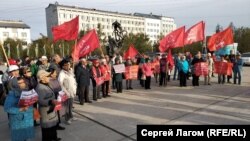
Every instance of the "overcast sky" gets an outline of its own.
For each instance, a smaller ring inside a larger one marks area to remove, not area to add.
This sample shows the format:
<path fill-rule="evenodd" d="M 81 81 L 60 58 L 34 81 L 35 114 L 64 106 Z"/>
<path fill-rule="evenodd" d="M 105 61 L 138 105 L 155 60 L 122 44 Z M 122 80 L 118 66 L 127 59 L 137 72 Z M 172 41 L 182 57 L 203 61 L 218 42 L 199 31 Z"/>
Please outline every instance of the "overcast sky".
<path fill-rule="evenodd" d="M 125 13 L 134 13 L 136 12 L 149 14 L 150 13 L 171 17 L 173 17 L 178 27 L 186 25 L 186 29 L 198 22 L 202 20 L 206 21 L 206 35 L 210 35 L 214 33 L 216 25 L 219 24 L 225 28 L 229 25 L 230 22 L 233 22 L 236 27 L 242 27 L 240 26 L 250 27 L 250 0 L 57 0 L 59 4 L 82 7 L 87 8 L 93 8 L 102 10 L 115 11 Z M 45 8 L 51 3 L 55 3 L 55 1 L 47 0 L 1 0 L 0 7 L 0 20 L 21 20 L 31 27 L 31 35 L 33 40 L 40 37 L 39 33 L 44 33 L 42 34 L 47 35 L 46 25 Z"/>

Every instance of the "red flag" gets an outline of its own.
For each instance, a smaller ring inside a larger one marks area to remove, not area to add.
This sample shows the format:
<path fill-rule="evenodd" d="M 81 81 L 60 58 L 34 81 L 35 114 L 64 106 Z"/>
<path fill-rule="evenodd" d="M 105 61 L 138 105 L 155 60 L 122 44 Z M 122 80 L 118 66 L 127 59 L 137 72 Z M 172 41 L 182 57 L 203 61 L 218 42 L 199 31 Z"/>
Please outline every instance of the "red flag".
<path fill-rule="evenodd" d="M 53 41 L 55 42 L 61 39 L 64 40 L 73 40 L 77 39 L 78 35 L 79 23 L 79 16 L 77 16 L 77 17 L 73 19 L 70 21 L 64 23 L 60 25 L 52 27 Z"/>
<path fill-rule="evenodd" d="M 192 43 L 204 40 L 204 33 L 205 23 L 202 21 L 194 25 L 185 32 L 184 41 L 184 45 L 192 44 Z"/>
<path fill-rule="evenodd" d="M 181 27 L 173 31 L 169 34 L 164 37 L 160 42 L 160 44 L 159 48 L 160 52 L 164 52 L 165 51 L 169 48 L 173 48 L 182 47 L 184 44 L 184 40 L 185 26 L 184 26 L 182 27 Z"/>
<path fill-rule="evenodd" d="M 167 60 L 169 63 L 170 69 L 171 71 L 174 65 L 174 62 L 173 57 L 171 51 L 171 49 L 169 49 L 167 56 Z"/>
<path fill-rule="evenodd" d="M 138 54 L 138 52 L 135 48 L 134 45 L 131 44 L 129 48 L 124 54 L 124 59 L 127 59 L 128 57 L 133 58 Z"/>
<path fill-rule="evenodd" d="M 222 31 L 211 36 L 208 41 L 208 47 L 209 51 L 215 51 L 227 45 L 234 43 L 233 38 L 233 33 L 231 27 L 228 27 L 228 28 Z"/>
<path fill-rule="evenodd" d="M 72 56 L 74 60 L 78 60 L 80 56 L 81 57 L 86 56 L 88 54 L 93 51 L 100 46 L 99 40 L 95 30 L 94 28 L 93 30 L 89 31 L 86 35 L 82 37 L 75 47 L 73 52 L 72 55 Z"/>

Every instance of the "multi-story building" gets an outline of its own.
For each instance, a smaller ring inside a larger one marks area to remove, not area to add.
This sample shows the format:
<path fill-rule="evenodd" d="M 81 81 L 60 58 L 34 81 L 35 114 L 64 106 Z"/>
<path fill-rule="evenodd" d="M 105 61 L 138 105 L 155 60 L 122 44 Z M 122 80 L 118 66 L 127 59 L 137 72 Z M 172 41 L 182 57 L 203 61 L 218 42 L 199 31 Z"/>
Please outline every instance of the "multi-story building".
<path fill-rule="evenodd" d="M 4 43 L 3 42 L 8 38 L 17 39 L 23 40 L 26 45 L 30 43 L 31 43 L 30 27 L 28 25 L 21 21 L 14 21 L 4 20 L 0 20 L 0 42 Z"/>
<path fill-rule="evenodd" d="M 176 28 L 173 18 L 148 14 L 150 15 L 137 13 L 133 14 L 129 14 L 107 11 L 100 10 L 94 9 L 82 8 L 74 6 L 70 6 L 60 5 L 57 3 L 51 4 L 46 8 L 46 15 L 47 29 L 48 37 L 52 38 L 52 34 L 51 29 L 54 26 L 59 25 L 76 17 L 79 16 L 79 30 L 84 30 L 93 29 L 93 28 L 97 29 L 98 24 L 100 24 L 102 30 L 106 36 L 112 36 L 113 32 L 112 23 L 117 21 L 121 24 L 123 29 L 127 31 L 127 33 L 143 33 L 149 36 L 150 39 L 153 43 L 158 41 L 160 35 L 165 35 L 170 32 Z"/>

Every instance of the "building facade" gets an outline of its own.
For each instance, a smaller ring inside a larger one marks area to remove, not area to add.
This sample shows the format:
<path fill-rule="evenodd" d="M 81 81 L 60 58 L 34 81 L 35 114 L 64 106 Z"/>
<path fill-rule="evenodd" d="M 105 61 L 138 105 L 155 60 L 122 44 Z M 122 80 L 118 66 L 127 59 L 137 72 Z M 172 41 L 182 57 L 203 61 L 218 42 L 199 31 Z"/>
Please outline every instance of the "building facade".
<path fill-rule="evenodd" d="M 133 14 L 128 14 L 115 12 L 92 9 L 82 8 L 74 6 L 70 6 L 60 5 L 57 3 L 53 4 L 49 4 L 46 10 L 47 33 L 49 38 L 52 38 L 52 34 L 51 30 L 53 26 L 59 25 L 76 17 L 79 16 L 79 30 L 84 30 L 93 29 L 93 28 L 97 29 L 99 23 L 106 37 L 109 36 L 113 36 L 113 32 L 112 23 L 117 21 L 121 24 L 123 29 L 129 33 L 137 34 L 138 33 L 143 33 L 147 35 L 153 43 L 159 40 L 160 35 L 165 35 L 175 29 L 176 25 L 173 18 L 166 17 L 149 14 L 150 15 L 137 13 Z"/>
<path fill-rule="evenodd" d="M 4 20 L 0 20 L 0 42 L 2 43 L 8 38 L 17 39 L 19 39 L 25 42 L 23 43 L 26 45 L 30 43 L 31 43 L 30 27 L 28 25 L 21 21 L 12 21 Z"/>

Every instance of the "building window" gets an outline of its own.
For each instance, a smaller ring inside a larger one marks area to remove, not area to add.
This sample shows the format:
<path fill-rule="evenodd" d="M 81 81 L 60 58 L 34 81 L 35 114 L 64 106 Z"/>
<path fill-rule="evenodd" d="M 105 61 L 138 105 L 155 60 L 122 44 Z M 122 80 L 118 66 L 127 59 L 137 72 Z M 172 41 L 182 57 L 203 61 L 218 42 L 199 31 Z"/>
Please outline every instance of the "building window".
<path fill-rule="evenodd" d="M 92 21 L 95 21 L 95 19 L 96 18 L 92 17 Z"/>
<path fill-rule="evenodd" d="M 72 13 L 71 15 L 70 13 L 70 20 L 73 16 Z"/>
<path fill-rule="evenodd" d="M 5 37 L 9 37 L 9 32 L 3 32 L 3 36 Z"/>
<path fill-rule="evenodd" d="M 66 14 L 64 12 L 63 17 L 66 18 Z"/>
<path fill-rule="evenodd" d="M 22 32 L 21 35 L 24 39 L 25 38 L 27 37 L 27 33 L 26 32 Z"/>

